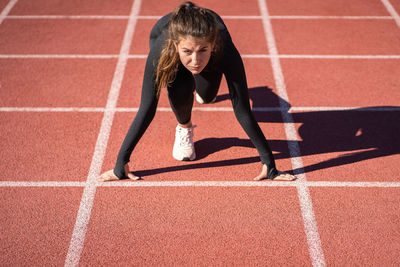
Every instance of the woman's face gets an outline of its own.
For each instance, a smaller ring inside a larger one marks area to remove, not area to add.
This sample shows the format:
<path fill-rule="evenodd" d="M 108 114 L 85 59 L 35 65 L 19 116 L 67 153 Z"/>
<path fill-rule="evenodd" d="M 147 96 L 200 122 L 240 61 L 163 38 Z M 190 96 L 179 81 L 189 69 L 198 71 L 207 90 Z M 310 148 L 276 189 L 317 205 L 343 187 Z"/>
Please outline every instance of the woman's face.
<path fill-rule="evenodd" d="M 192 74 L 198 74 L 205 68 L 209 61 L 213 47 L 214 46 L 205 39 L 201 38 L 197 38 L 189 36 L 190 37 L 181 38 L 179 43 L 175 45 L 182 63 Z"/>

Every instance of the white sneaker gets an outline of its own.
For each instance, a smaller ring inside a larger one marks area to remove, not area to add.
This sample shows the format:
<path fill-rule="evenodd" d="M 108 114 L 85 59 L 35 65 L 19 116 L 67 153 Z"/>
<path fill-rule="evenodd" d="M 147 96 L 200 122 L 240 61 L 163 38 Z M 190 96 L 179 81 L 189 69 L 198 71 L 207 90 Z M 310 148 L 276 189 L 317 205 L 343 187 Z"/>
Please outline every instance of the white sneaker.
<path fill-rule="evenodd" d="M 200 104 L 205 104 L 205 102 L 202 98 L 198 93 L 196 93 L 196 97 L 195 97 L 197 102 Z M 210 102 L 208 103 L 214 103 L 216 100 L 217 96 L 215 96 L 215 98 Z"/>
<path fill-rule="evenodd" d="M 173 158 L 180 161 L 187 161 L 194 160 L 196 157 L 194 145 L 193 140 L 193 129 L 197 126 L 192 126 L 188 128 L 183 128 L 178 125 L 176 128 L 175 140 L 173 148 Z"/>

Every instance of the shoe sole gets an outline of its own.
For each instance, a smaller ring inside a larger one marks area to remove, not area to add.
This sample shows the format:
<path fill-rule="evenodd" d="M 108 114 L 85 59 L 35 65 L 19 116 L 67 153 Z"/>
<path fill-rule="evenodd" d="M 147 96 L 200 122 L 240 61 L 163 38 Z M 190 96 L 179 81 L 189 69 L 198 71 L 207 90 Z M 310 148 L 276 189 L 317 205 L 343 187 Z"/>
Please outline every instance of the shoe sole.
<path fill-rule="evenodd" d="M 215 102 L 217 97 L 216 95 L 215 98 L 209 102 L 205 103 L 207 102 L 203 102 L 205 101 L 196 93 L 196 97 L 195 97 L 197 102 L 200 104 L 211 104 Z"/>
<path fill-rule="evenodd" d="M 190 157 L 178 158 L 173 155 L 173 158 L 179 161 L 191 161 L 195 160 L 196 156 L 195 154 Z"/>

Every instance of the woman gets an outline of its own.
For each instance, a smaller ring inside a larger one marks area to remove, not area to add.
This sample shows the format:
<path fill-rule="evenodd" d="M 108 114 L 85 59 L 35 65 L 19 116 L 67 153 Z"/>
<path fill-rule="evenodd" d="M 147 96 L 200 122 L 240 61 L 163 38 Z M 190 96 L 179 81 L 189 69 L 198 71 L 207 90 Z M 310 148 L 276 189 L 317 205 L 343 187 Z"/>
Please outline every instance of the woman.
<path fill-rule="evenodd" d="M 196 156 L 193 141 L 193 126 L 191 120 L 191 114 L 194 98 L 194 92 L 196 92 L 196 100 L 200 103 L 209 103 L 215 100 L 223 74 L 226 78 L 235 115 L 241 125 L 257 149 L 263 164 L 261 172 L 254 180 L 268 179 L 289 181 L 296 179 L 292 175 L 278 171 L 271 151 L 263 134 L 251 111 L 249 100 L 247 83 L 242 60 L 232 41 L 228 31 L 221 18 L 213 11 L 199 7 L 190 2 L 185 2 L 177 7 L 175 11 L 161 18 L 152 29 L 150 36 L 150 51 L 146 62 L 140 107 L 136 116 L 131 125 L 120 149 L 115 167 L 101 175 L 100 181 L 108 181 L 128 178 L 135 180 L 141 179 L 130 172 L 128 164 L 131 154 L 134 148 L 154 117 L 161 89 L 167 87 L 169 102 L 178 122 L 172 156 L 178 160 L 194 160 Z"/>

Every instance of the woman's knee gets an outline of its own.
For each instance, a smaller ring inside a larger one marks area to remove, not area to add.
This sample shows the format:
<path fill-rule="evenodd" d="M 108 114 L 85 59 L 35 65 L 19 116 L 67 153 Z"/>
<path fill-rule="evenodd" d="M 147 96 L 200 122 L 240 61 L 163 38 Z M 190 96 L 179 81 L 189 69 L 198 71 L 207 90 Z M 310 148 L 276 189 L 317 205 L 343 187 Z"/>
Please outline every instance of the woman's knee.
<path fill-rule="evenodd" d="M 191 94 L 192 96 L 195 89 L 195 82 L 192 74 L 188 71 L 178 71 L 178 73 L 174 81 L 168 86 L 167 85 L 168 95 L 170 99 L 172 98 L 185 99 L 187 99 Z"/>
<path fill-rule="evenodd" d="M 200 95 L 204 102 L 204 103 L 208 103 L 212 102 L 215 98 L 218 92 L 220 85 L 222 77 L 222 73 L 210 72 L 206 72 L 198 75 L 195 75 L 196 92 Z"/>

